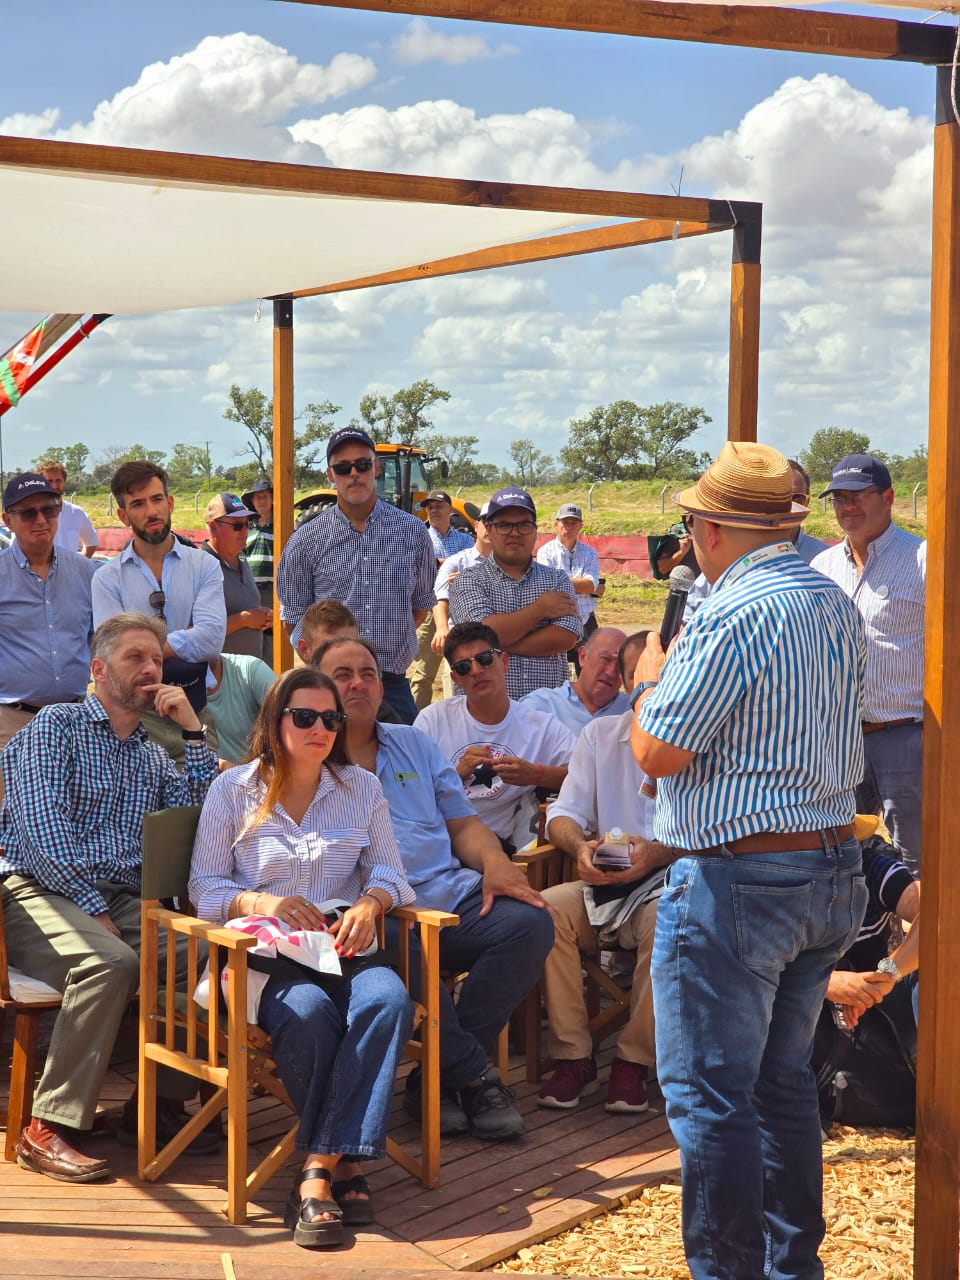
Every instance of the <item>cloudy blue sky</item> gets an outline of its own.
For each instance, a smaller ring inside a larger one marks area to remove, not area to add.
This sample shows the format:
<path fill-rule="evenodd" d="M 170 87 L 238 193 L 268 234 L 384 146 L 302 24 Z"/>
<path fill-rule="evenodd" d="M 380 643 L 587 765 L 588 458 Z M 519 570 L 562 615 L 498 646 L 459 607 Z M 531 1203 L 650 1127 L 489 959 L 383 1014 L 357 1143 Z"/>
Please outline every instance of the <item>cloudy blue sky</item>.
<path fill-rule="evenodd" d="M 763 201 L 764 226 L 760 438 L 795 453 L 818 427 L 840 425 L 866 431 L 877 448 L 906 453 L 926 438 L 933 70 L 918 67 L 370 14 L 265 0 L 47 1 L 41 6 L 4 6 L 5 71 L 0 82 L 0 133 L 429 174 L 670 193 L 682 181 L 682 194 Z M 714 420 L 694 444 L 715 451 L 725 432 L 730 237 L 713 238 L 302 302 L 296 308 L 296 402 L 333 400 L 348 420 L 364 391 L 390 391 L 425 376 L 452 392 L 434 421 L 445 434 L 477 434 L 484 459 L 505 462 L 510 441 L 522 435 L 555 454 L 571 418 L 616 399 L 699 403 Z M 249 306 L 113 319 L 2 421 L 6 470 L 58 444 L 84 440 L 94 452 L 138 441 L 156 447 L 209 442 L 215 462 L 237 461 L 243 442 L 221 416 L 231 382 L 270 388 L 271 318 Z M 0 310 L 0 351 L 39 317 Z"/>

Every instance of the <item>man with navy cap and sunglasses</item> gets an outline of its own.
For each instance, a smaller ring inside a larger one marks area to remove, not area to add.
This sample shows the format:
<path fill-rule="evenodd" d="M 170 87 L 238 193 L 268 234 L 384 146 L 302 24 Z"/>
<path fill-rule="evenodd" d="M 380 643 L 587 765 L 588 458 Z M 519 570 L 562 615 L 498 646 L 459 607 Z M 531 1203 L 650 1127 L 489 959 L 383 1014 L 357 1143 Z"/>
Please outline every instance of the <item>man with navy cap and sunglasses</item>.
<path fill-rule="evenodd" d="M 894 494 L 889 469 L 875 457 L 863 454 L 846 456 L 833 469 L 830 485 L 819 496 L 828 496 L 845 540 L 814 557 L 811 565 L 837 583 L 853 600 L 866 623 L 867 663 L 864 684 L 864 777 L 857 793 L 858 812 L 880 813 L 901 858 L 917 876 L 920 869 L 923 693 L 924 673 L 926 541 L 896 526 L 891 519 Z"/>
<path fill-rule="evenodd" d="M 373 439 L 358 426 L 348 426 L 334 433 L 327 446 L 327 476 L 337 493 L 337 502 L 295 531 L 284 549 L 277 568 L 276 586 L 281 605 L 281 616 L 296 648 L 304 614 L 313 602 L 333 598 L 347 605 L 356 617 L 359 635 L 373 643 L 382 669 L 384 697 L 407 724 L 414 722 L 416 707 L 405 672 L 418 652 L 417 629 L 435 603 L 436 556 L 422 520 L 379 499 L 377 489 L 379 466 Z"/>
<path fill-rule="evenodd" d="M 13 535 L 12 544 L 0 554 L 0 631 L 5 639 L 0 654 L 0 753 L 14 734 L 31 721 L 41 706 L 83 699 L 89 676 L 89 644 L 93 632 L 91 586 L 96 567 L 85 557 L 60 551 L 54 545 L 60 510 L 60 498 L 47 479 L 36 473 L 22 473 L 11 478 L 3 493 L 3 522 Z"/>

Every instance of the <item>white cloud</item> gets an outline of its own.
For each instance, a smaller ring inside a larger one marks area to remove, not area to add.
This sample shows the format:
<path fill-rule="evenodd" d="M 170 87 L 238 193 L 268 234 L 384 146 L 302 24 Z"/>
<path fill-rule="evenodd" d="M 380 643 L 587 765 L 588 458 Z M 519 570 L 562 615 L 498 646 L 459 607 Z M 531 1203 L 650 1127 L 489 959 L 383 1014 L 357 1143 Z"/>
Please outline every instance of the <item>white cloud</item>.
<path fill-rule="evenodd" d="M 0 120 L 0 134 L 10 136 L 39 138 L 48 136 L 58 123 L 61 113 L 58 108 L 49 108 L 39 113 L 15 113 Z"/>
<path fill-rule="evenodd" d="M 190 52 L 145 67 L 137 81 L 97 105 L 90 120 L 62 129 L 56 136 L 66 140 L 290 160 L 309 160 L 291 141 L 281 122 L 291 110 L 314 106 L 357 92 L 375 80 L 376 67 L 369 58 L 351 53 L 337 53 L 326 66 L 303 62 L 260 36 L 240 33 L 206 37 Z"/>
<path fill-rule="evenodd" d="M 478 60 L 514 55 L 518 52 L 517 46 L 507 43 L 493 47 L 479 35 L 448 35 L 432 29 L 423 18 L 415 18 L 392 42 L 391 49 L 398 61 L 405 64 L 414 65 L 430 61 L 439 61 L 449 65 L 457 65 Z"/>

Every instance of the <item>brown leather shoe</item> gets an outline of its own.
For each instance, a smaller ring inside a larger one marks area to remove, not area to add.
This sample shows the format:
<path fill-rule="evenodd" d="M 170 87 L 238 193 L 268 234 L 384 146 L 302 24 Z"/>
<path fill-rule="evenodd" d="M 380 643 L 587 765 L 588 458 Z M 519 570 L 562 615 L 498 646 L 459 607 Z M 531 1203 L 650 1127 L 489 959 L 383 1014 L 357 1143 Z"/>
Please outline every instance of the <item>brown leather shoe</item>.
<path fill-rule="evenodd" d="M 75 1183 L 83 1183 L 104 1180 L 112 1175 L 106 1160 L 87 1157 L 72 1147 L 64 1136 L 64 1128 L 33 1117 L 29 1126 L 22 1134 L 17 1149 L 17 1161 L 20 1166 L 60 1181 Z"/>

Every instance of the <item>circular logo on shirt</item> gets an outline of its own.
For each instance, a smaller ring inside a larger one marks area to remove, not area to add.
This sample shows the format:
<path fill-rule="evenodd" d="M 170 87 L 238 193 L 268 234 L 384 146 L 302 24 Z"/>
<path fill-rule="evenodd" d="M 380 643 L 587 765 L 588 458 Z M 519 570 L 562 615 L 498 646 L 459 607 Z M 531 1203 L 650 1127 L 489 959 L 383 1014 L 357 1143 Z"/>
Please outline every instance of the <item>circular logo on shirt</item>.
<path fill-rule="evenodd" d="M 485 747 L 490 749 L 493 760 L 481 762 L 472 775 L 464 781 L 464 791 L 471 800 L 490 798 L 500 793 L 507 784 L 494 772 L 496 760 L 500 758 L 515 755 L 507 746 L 494 742 L 479 741 L 467 744 L 454 754 L 452 762 L 455 767 L 471 747 Z"/>

